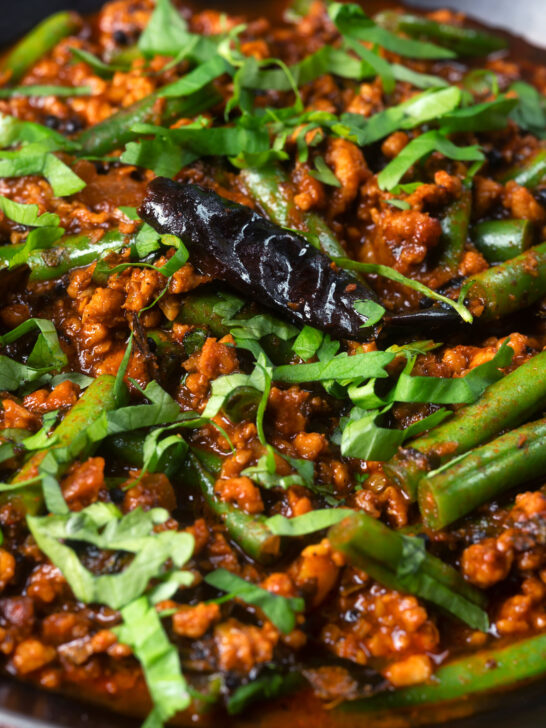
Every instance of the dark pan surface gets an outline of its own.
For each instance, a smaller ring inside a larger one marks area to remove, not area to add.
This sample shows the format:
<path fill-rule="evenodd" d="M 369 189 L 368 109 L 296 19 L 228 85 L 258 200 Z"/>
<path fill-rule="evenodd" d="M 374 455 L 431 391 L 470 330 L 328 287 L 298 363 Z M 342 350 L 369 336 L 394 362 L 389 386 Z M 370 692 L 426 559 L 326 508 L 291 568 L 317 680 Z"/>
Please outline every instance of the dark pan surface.
<path fill-rule="evenodd" d="M 37 690 L 33 687 L 0 677 L 0 728 L 139 728 L 140 722 L 71 699 Z M 546 46 L 546 0 L 414 0 L 409 0 L 410 5 L 431 9 L 446 6 L 464 11 L 483 23 L 523 36 L 537 46 Z M 498 696 L 490 696 L 484 705 L 489 707 L 487 711 L 464 719 L 441 723 L 446 728 L 546 728 L 546 683 L 541 681 Z M 84 13 L 94 12 L 107 0 L 19 0 L 15 2 L 0 0 L 0 47 L 13 41 L 48 14 L 69 8 Z M 274 11 L 284 4 L 283 0 L 264 0 L 257 4 L 242 0 L 196 0 L 194 4 L 241 11 L 246 7 L 259 8 L 258 13 L 267 14 L 268 10 Z M 237 728 L 253 728 L 254 720 L 250 717 L 238 723 Z M 523 44 L 521 52 L 528 53 L 536 58 L 538 50 Z M 285 728 L 294 728 L 287 714 L 283 719 Z M 363 0 L 364 7 L 374 5 L 374 1 Z"/>

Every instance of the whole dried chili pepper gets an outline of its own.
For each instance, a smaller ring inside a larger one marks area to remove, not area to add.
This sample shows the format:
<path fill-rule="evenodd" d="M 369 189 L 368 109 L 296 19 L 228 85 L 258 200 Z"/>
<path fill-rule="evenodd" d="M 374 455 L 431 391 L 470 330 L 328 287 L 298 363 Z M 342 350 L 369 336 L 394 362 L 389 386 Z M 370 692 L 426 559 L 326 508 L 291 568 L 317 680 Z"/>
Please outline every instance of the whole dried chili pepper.
<path fill-rule="evenodd" d="M 249 208 L 224 199 L 195 185 L 177 183 L 161 177 L 150 182 L 139 215 L 159 232 L 177 235 L 188 245 L 191 261 L 199 271 L 223 281 L 250 298 L 278 311 L 295 324 L 306 324 L 322 330 L 337 338 L 365 340 L 373 333 L 371 327 L 366 325 L 368 318 L 354 309 L 358 301 L 377 301 L 376 293 L 345 270 L 337 269 L 328 258 L 293 231 L 284 229 L 264 218 Z M 409 314 L 410 323 L 444 324 L 454 318 L 451 311 L 429 310 Z M 404 324 L 404 315 L 384 316 L 385 323 Z"/>

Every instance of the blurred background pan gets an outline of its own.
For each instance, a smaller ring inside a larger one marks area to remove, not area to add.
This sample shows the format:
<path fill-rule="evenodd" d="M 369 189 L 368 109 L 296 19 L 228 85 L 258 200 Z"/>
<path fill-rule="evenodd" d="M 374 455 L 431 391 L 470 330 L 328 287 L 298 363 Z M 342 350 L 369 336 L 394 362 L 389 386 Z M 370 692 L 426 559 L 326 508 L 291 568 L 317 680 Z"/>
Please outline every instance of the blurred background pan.
<path fill-rule="evenodd" d="M 140 722 L 69 698 L 48 693 L 0 676 L 0 728 L 139 728 Z M 413 0 L 411 6 L 431 9 L 446 7 L 462 11 L 484 23 L 524 38 L 532 45 L 517 42 L 519 53 L 531 56 L 537 61 L 546 63 L 546 0 Z M 443 728 L 546 728 L 546 684 L 544 680 L 501 695 L 492 695 L 485 698 L 481 707 L 487 709 L 468 718 L 440 722 Z M 72 9 L 82 13 L 91 13 L 104 4 L 104 0 L 0 0 L 0 47 L 14 41 L 44 17 L 59 10 Z M 284 0 L 205 0 L 191 3 L 196 7 L 214 7 L 230 12 L 247 12 L 251 15 L 273 13 L 277 15 L 284 5 Z M 268 709 L 273 713 L 274 722 L 267 721 L 268 725 L 282 725 L 286 728 L 306 728 L 305 716 L 294 714 L 293 706 L 284 705 L 281 699 Z M 259 728 L 266 709 L 263 705 L 259 711 L 232 724 L 229 728 Z M 361 0 L 364 7 L 373 13 L 379 5 L 396 6 L 396 2 L 381 3 L 374 0 Z M 458 714 L 464 714 L 472 710 L 462 702 Z M 362 728 L 367 728 L 367 719 L 363 717 Z M 328 728 L 334 728 L 334 724 L 328 723 Z"/>

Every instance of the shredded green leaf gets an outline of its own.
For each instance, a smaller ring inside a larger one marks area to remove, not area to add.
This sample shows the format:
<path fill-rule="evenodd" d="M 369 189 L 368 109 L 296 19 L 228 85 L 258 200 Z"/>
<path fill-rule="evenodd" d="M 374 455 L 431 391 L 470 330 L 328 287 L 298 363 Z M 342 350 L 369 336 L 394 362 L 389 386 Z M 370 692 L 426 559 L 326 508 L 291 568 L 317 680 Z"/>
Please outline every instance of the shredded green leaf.
<path fill-rule="evenodd" d="M 222 591 L 228 592 L 229 598 L 238 598 L 245 602 L 259 607 L 273 624 L 279 628 L 286 635 L 294 629 L 296 622 L 296 614 L 304 610 L 305 602 L 300 598 L 287 598 L 270 592 L 224 569 L 220 568 L 204 577 L 204 582 Z"/>

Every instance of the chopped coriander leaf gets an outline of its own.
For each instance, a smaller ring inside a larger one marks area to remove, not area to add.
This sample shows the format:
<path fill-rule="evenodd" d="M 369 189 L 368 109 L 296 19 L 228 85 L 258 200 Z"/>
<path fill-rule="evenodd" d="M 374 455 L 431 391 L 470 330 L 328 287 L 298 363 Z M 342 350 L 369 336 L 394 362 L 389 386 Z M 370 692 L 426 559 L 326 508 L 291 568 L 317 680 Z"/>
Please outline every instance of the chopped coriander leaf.
<path fill-rule="evenodd" d="M 484 154 L 477 145 L 458 147 L 437 131 L 429 131 L 413 139 L 379 174 L 377 178 L 379 186 L 382 190 L 390 190 L 398 184 L 406 172 L 415 164 L 433 152 L 438 152 L 451 159 L 462 161 L 469 161 L 484 160 Z"/>
<path fill-rule="evenodd" d="M 424 123 L 434 121 L 455 110 L 461 100 L 461 90 L 453 86 L 448 88 L 430 89 L 396 106 L 391 106 L 385 110 L 373 115 L 368 119 L 364 119 L 358 115 L 352 114 L 345 114 L 341 116 L 341 121 L 351 123 L 357 137 L 359 145 L 364 146 L 371 144 L 391 134 L 397 130 L 414 128 Z"/>
<path fill-rule="evenodd" d="M 441 133 L 448 134 L 459 132 L 476 132 L 500 130 L 506 128 L 510 114 L 518 104 L 517 99 L 501 96 L 491 102 L 476 104 L 455 110 L 440 119 Z"/>
<path fill-rule="evenodd" d="M 202 89 L 214 80 L 224 74 L 232 70 L 230 66 L 222 56 L 216 55 L 190 72 L 180 79 L 160 89 L 159 94 L 162 97 L 182 97 L 193 93 Z"/>
<path fill-rule="evenodd" d="M 385 202 L 390 205 L 399 209 L 403 210 L 407 210 L 411 209 L 411 205 L 407 201 L 399 199 L 394 198 L 392 199 L 386 199 Z"/>
<path fill-rule="evenodd" d="M 292 349 L 302 360 L 307 360 L 314 356 L 323 342 L 324 336 L 323 332 L 310 326 L 306 325 L 298 335 L 292 345 Z"/>
<path fill-rule="evenodd" d="M 130 142 L 126 144 L 125 149 L 120 158 L 125 164 L 137 166 L 152 170 L 157 175 L 172 178 L 185 166 L 195 160 L 195 155 L 184 151 L 169 138 L 156 137 L 155 139 L 144 139 L 137 142 Z"/>
<path fill-rule="evenodd" d="M 40 215 L 38 205 L 34 204 L 30 204 L 18 203 L 0 195 L 0 209 L 10 220 L 23 225 L 33 227 L 58 226 L 60 221 L 59 216 L 54 213 L 44 213 Z"/>
<path fill-rule="evenodd" d="M 365 273 L 379 275 L 407 286 L 434 300 L 440 301 L 454 308 L 465 322 L 471 323 L 473 319 L 472 315 L 468 309 L 463 304 L 461 300 L 455 301 L 437 293 L 423 284 L 415 280 L 407 278 L 392 268 L 380 264 L 362 263 L 346 258 L 334 258 L 334 260 L 340 267 Z"/>
<path fill-rule="evenodd" d="M 32 174 L 41 174 L 48 180 L 56 196 L 65 196 L 74 194 L 85 187 L 85 182 L 74 173 L 71 168 L 54 155 L 54 151 L 61 148 L 54 138 L 43 138 L 42 140 L 29 143 L 14 151 L 0 151 L 0 177 L 20 177 Z"/>
<path fill-rule="evenodd" d="M 371 300 L 364 300 L 360 301 L 356 301 L 354 307 L 357 312 L 366 317 L 362 327 L 363 328 L 374 325 L 380 321 L 385 312 L 384 307 Z"/>
<path fill-rule="evenodd" d="M 347 517 L 353 510 L 345 508 L 331 508 L 329 509 L 317 509 L 301 515 L 290 518 L 278 514 L 267 519 L 266 524 L 274 534 L 286 537 L 295 537 L 307 535 L 331 526 Z"/>
<path fill-rule="evenodd" d="M 204 582 L 222 591 L 228 592 L 229 598 L 238 598 L 245 602 L 259 607 L 273 624 L 279 628 L 286 635 L 294 629 L 296 622 L 296 614 L 303 611 L 306 603 L 300 598 L 287 598 L 270 592 L 224 569 L 220 568 L 204 577 Z"/>
<path fill-rule="evenodd" d="M 378 418 L 393 406 L 388 404 L 384 410 L 362 410 L 357 407 L 352 410 L 349 420 L 342 428 L 342 433 L 340 441 L 341 453 L 346 457 L 354 457 L 364 460 L 385 461 L 391 458 L 405 441 L 439 424 L 452 414 L 448 411 L 443 409 L 432 414 L 402 430 L 385 428 L 377 424 Z"/>
<path fill-rule="evenodd" d="M 120 611 L 123 621 L 122 625 L 113 629 L 119 640 L 130 647 L 141 664 L 153 704 L 153 708 L 142 728 L 156 728 L 171 718 L 177 713 L 187 708 L 190 703 L 190 697 L 187 684 L 182 673 L 179 654 L 174 644 L 170 642 L 155 608 L 151 605 L 146 597 L 141 597 L 123 607 Z"/>
<path fill-rule="evenodd" d="M 328 11 L 330 17 L 342 35 L 357 40 L 377 44 L 390 51 L 410 58 L 433 59 L 443 59 L 452 58 L 456 55 L 448 49 L 426 42 L 417 41 L 402 37 L 378 25 L 369 17 L 365 13 L 359 5 L 352 3 L 343 3 L 333 2 L 329 4 Z"/>
<path fill-rule="evenodd" d="M 124 515 L 113 505 L 98 502 L 77 513 L 67 512 L 63 514 L 43 517 L 27 516 L 27 523 L 39 547 L 62 572 L 77 598 L 86 603 L 100 603 L 118 610 L 143 594 L 148 586 L 150 579 L 165 575 L 165 564 L 171 559 L 176 568 L 183 566 L 193 553 L 193 537 L 187 533 L 168 530 L 157 533 L 153 529 L 154 525 L 164 523 L 169 516 L 166 510 L 155 508 L 146 512 L 139 508 Z M 134 553 L 135 557 L 123 571 L 113 574 L 94 575 L 81 562 L 76 552 L 66 544 L 65 541 L 83 541 L 105 550 L 116 550 Z"/>
<path fill-rule="evenodd" d="M 131 64 L 115 63 L 107 64 L 101 59 L 89 52 L 81 48 L 71 47 L 70 51 L 76 59 L 85 63 L 92 69 L 95 74 L 104 79 L 109 79 L 118 71 L 127 71 Z"/>
<path fill-rule="evenodd" d="M 310 175 L 324 184 L 336 187 L 341 187 L 341 184 L 336 176 L 321 156 L 317 156 L 314 160 L 315 168 L 309 172 Z"/>
<path fill-rule="evenodd" d="M 518 97 L 516 106 L 511 110 L 510 117 L 514 121 L 522 128 L 527 130 L 543 139 L 546 137 L 546 99 L 535 87 L 522 81 L 518 81 L 511 84 L 509 91 L 517 93 Z"/>
<path fill-rule="evenodd" d="M 63 149 L 67 151 L 78 149 L 78 143 L 68 139 L 58 132 L 36 122 L 24 121 L 8 115 L 0 113 L 0 147 L 4 148 L 21 143 L 29 143 L 47 140 L 55 149 Z"/>
<path fill-rule="evenodd" d="M 152 57 L 156 55 L 177 56 L 181 49 L 187 44 L 190 37 L 188 31 L 187 24 L 179 12 L 169 0 L 156 0 L 156 5 L 148 23 L 141 35 L 138 42 L 139 50 L 146 56 Z"/>
<path fill-rule="evenodd" d="M 302 477 L 298 474 L 281 476 L 276 471 L 276 464 L 272 448 L 268 453 L 260 458 L 255 466 L 245 468 L 241 473 L 241 475 L 248 477 L 261 486 L 267 488 L 279 487 L 285 489 L 294 485 L 304 485 Z"/>
<path fill-rule="evenodd" d="M 385 366 L 392 361 L 394 355 L 387 352 L 374 351 L 360 354 L 356 354 L 350 357 L 343 353 L 328 360 L 313 363 L 277 366 L 273 370 L 273 380 L 291 383 L 300 383 L 316 381 L 325 381 L 334 380 L 342 382 L 347 382 L 370 377 L 387 377 Z"/>
<path fill-rule="evenodd" d="M 148 134 L 169 139 L 176 144 L 198 156 L 236 156 L 241 153 L 254 154 L 265 152 L 269 150 L 270 143 L 268 131 L 263 127 L 253 128 L 246 128 L 242 126 L 226 127 L 208 127 L 196 122 L 184 127 L 169 129 L 148 124 L 136 124 L 131 130 L 137 134 Z"/>
<path fill-rule="evenodd" d="M 28 365 L 32 367 L 55 369 L 59 369 L 66 365 L 68 361 L 66 355 L 61 347 L 55 327 L 52 322 L 46 319 L 34 318 L 30 318 L 15 328 L 5 334 L 0 336 L 0 344 L 4 346 L 9 344 L 15 341 L 35 330 L 39 332 L 38 338 L 27 360 Z"/>

